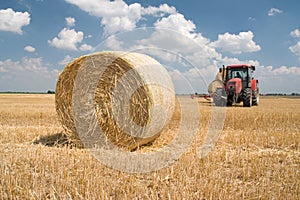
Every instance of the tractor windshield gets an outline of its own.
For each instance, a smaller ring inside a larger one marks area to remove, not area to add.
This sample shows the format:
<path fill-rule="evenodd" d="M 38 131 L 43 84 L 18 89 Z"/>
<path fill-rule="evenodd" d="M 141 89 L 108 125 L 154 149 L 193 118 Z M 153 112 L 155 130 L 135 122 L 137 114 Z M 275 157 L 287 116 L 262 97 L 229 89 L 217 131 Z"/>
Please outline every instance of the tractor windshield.
<path fill-rule="evenodd" d="M 249 78 L 248 72 L 248 68 L 232 68 L 227 70 L 226 82 L 233 78 L 240 78 L 242 81 L 242 87 L 244 88 L 248 86 Z"/>
<path fill-rule="evenodd" d="M 227 75 L 227 81 L 233 78 L 239 78 L 243 80 L 241 81 L 246 81 L 247 79 L 247 68 L 241 68 L 243 69 L 238 68 L 240 69 L 232 69 L 228 70 Z"/>

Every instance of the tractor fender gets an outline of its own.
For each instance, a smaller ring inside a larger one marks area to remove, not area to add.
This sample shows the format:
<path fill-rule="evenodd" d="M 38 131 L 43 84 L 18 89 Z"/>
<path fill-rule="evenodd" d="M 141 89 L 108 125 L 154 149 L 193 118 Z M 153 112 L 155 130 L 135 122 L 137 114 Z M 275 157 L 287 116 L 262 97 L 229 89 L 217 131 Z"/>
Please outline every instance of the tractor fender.
<path fill-rule="evenodd" d="M 252 79 L 251 86 L 251 90 L 253 91 L 257 89 L 258 84 L 258 80 L 256 79 Z"/>

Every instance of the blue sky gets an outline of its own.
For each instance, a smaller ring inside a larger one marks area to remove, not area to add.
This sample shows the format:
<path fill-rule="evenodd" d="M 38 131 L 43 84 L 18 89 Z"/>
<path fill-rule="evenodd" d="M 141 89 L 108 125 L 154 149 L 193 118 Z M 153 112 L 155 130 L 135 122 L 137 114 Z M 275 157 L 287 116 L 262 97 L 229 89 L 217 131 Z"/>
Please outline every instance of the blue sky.
<path fill-rule="evenodd" d="M 269 92 L 300 93 L 299 85 L 300 78 L 300 1 L 296 0 L 285 1 L 281 0 L 255 0 L 251 1 L 237 0 L 218 1 L 214 0 L 206 1 L 198 0 L 182 1 L 178 0 L 162 1 L 155 0 L 149 1 L 120 0 L 116 1 L 98 0 L 90 1 L 74 0 L 0 0 L 0 91 L 41 91 L 54 90 L 58 75 L 67 63 L 79 56 L 97 51 L 106 50 L 140 51 L 149 54 L 165 65 L 174 81 L 177 93 L 205 92 L 208 84 L 214 77 L 218 68 L 225 64 L 247 63 L 255 65 L 257 69 L 255 75 L 260 81 L 261 92 L 265 93 Z"/>

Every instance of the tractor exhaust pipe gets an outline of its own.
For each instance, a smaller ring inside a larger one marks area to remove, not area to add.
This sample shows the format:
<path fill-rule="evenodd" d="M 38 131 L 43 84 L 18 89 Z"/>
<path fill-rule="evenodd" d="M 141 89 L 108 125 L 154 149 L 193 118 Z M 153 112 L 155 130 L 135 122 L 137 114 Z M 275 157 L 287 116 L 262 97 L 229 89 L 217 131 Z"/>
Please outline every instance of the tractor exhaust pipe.
<path fill-rule="evenodd" d="M 226 80 L 225 79 L 225 66 L 223 64 L 222 75 L 222 81 Z"/>
<path fill-rule="evenodd" d="M 224 64 L 222 68 L 219 68 L 219 73 L 222 73 L 222 76 L 221 77 L 223 82 L 225 79 L 226 74 L 225 70 L 225 68 Z"/>

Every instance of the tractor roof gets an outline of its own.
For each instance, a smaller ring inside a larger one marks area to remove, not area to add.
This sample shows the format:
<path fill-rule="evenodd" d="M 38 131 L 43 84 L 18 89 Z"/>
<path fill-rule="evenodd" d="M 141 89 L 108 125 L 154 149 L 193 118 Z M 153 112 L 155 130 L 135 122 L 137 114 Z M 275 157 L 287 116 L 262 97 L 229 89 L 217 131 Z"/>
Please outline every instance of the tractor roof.
<path fill-rule="evenodd" d="M 233 64 L 235 65 L 230 65 L 226 67 L 230 69 L 231 68 L 240 68 L 245 67 L 250 68 L 254 70 L 255 70 L 255 67 L 251 65 L 247 64 Z"/>

